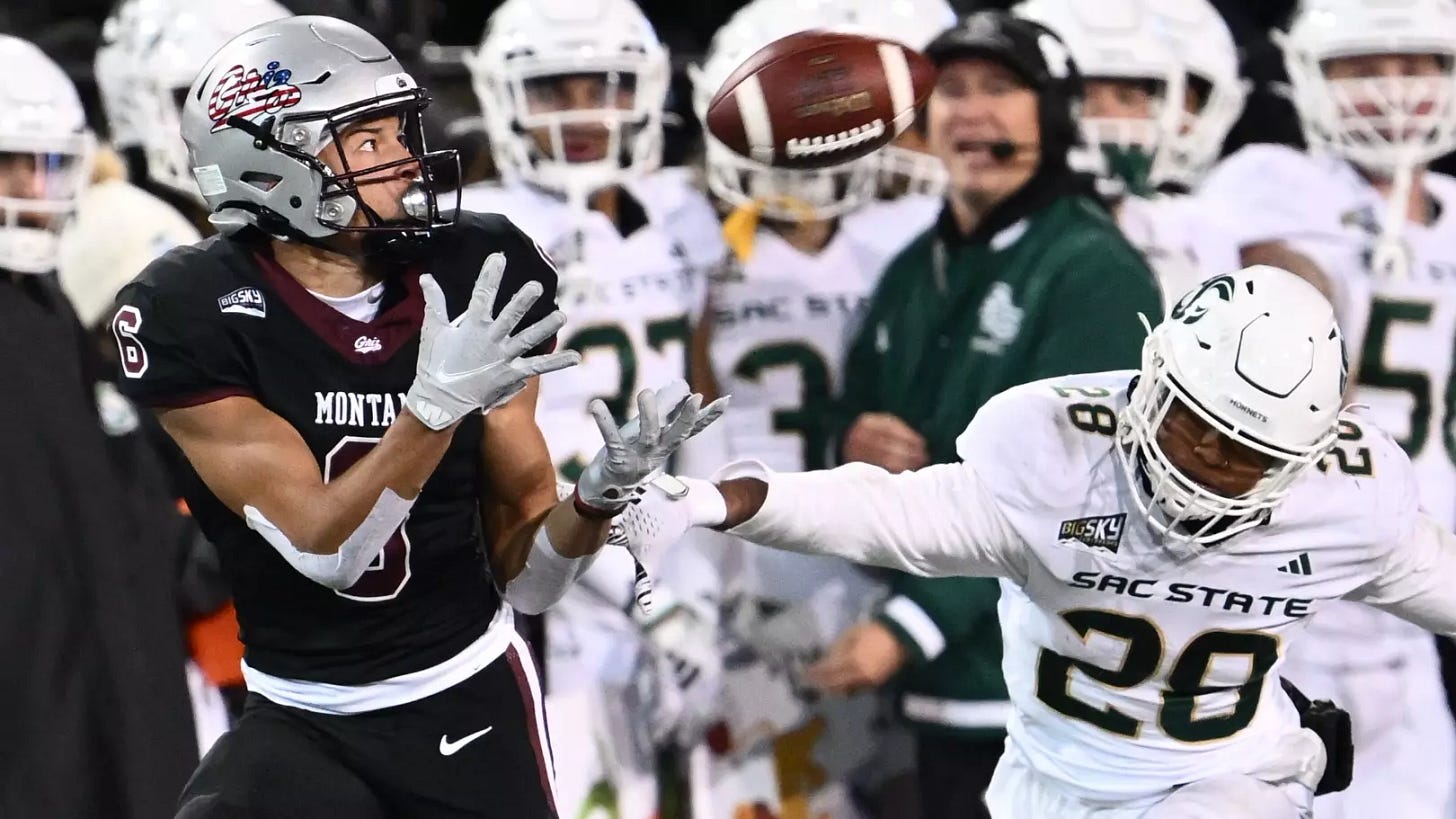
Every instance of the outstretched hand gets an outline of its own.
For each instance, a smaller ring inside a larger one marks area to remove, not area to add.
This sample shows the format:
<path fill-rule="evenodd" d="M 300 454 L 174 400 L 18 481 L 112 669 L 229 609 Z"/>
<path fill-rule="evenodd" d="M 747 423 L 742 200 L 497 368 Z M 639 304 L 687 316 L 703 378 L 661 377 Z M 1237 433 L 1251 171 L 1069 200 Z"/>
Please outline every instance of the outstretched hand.
<path fill-rule="evenodd" d="M 467 309 L 452 321 L 447 317 L 445 296 L 432 276 L 421 276 L 419 281 L 426 304 L 415 380 L 404 401 L 413 415 L 430 428 L 441 431 L 472 411 L 500 406 L 521 391 L 531 377 L 576 365 L 581 360 L 578 351 L 564 351 L 529 357 L 528 352 L 554 335 L 563 325 L 566 317 L 558 310 L 512 335 L 512 331 L 544 292 L 539 282 L 529 282 L 518 290 L 497 317 L 492 315 L 506 265 L 504 254 L 494 253 L 483 264 Z"/>

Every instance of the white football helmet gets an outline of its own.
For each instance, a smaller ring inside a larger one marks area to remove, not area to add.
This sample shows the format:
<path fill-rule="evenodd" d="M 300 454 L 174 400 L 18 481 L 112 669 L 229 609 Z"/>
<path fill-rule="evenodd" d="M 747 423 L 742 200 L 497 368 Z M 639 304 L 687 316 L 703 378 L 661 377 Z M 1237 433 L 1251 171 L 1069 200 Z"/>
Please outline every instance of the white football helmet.
<path fill-rule="evenodd" d="M 1342 340 L 1330 303 L 1310 284 L 1281 268 L 1255 266 L 1212 278 L 1185 294 L 1144 343 L 1141 372 L 1118 422 L 1118 454 L 1137 504 L 1153 528 L 1173 541 L 1207 544 L 1261 524 L 1304 470 L 1318 463 L 1334 445 L 1347 373 Z M 1225 436 L 1273 459 L 1263 478 L 1243 496 L 1226 498 L 1192 479 L 1175 467 L 1158 441 L 1160 426 L 1176 401 Z"/>
<path fill-rule="evenodd" d="M 1456 149 L 1456 3 L 1446 0 L 1307 0 L 1297 15 L 1287 36 L 1280 38 L 1296 104 L 1311 148 L 1329 150 L 1368 170 L 1389 175 L 1399 165 L 1419 165 Z M 1329 60 L 1342 57 L 1385 54 L 1436 55 L 1442 69 L 1437 76 L 1362 77 L 1332 80 L 1324 73 Z"/>
<path fill-rule="evenodd" d="M 264 22 L 292 16 L 285 8 L 272 0 L 191 0 L 169 3 L 147 2 L 137 2 L 140 20 L 136 27 L 141 36 L 132 42 L 139 50 L 133 58 L 137 73 L 134 86 L 135 123 L 145 152 L 147 175 L 152 181 L 204 205 L 204 200 L 193 178 L 186 147 L 181 135 L 181 111 L 190 84 L 211 56 L 237 35 Z M 147 18 L 151 14 L 163 14 L 161 24 Z"/>
<path fill-rule="evenodd" d="M 842 0 L 836 5 L 847 27 L 899 42 L 918 51 L 923 50 L 936 36 L 955 25 L 956 13 L 946 0 Z M 948 174 L 942 161 L 932 154 L 891 144 L 871 155 L 879 165 L 879 186 L 882 196 L 888 191 L 898 194 L 921 194 L 940 196 L 948 183 Z"/>
<path fill-rule="evenodd" d="M 734 207 L 756 206 L 764 217 L 786 221 L 808 221 L 834 218 L 856 209 L 874 197 L 878 166 L 872 156 L 820 170 L 779 169 L 741 156 L 704 131 L 707 184 L 713 195 Z M 703 62 L 687 69 L 693 84 L 693 107 L 700 122 L 706 122 L 708 104 L 730 74 L 751 55 L 774 40 L 812 28 L 843 27 L 843 18 L 835 0 L 755 0 L 737 12 L 714 36 Z"/>
<path fill-rule="evenodd" d="M 118 149 L 140 147 L 142 143 L 138 85 L 140 81 L 140 59 L 145 49 L 144 43 L 155 42 L 161 35 L 177 0 L 121 0 L 103 24 L 100 43 L 94 59 L 94 74 L 101 102 L 106 116 L 111 145 Z"/>
<path fill-rule="evenodd" d="M 1164 146 L 1175 136 L 1182 121 L 1185 76 L 1182 63 L 1166 39 L 1158 36 L 1151 12 L 1158 0 L 1106 0 L 1093 4 L 1071 0 L 1027 0 L 1013 9 L 1017 15 L 1037 22 L 1057 33 L 1064 41 L 1085 80 L 1128 80 L 1147 84 L 1153 100 L 1148 118 L 1094 117 L 1083 114 L 1080 123 L 1087 144 L 1105 152 L 1109 172 L 1134 191 L 1150 186 Z"/>
<path fill-rule="evenodd" d="M 506 181 L 522 181 L 580 198 L 593 191 L 651 172 L 660 166 L 663 140 L 662 120 L 670 78 L 669 56 L 646 17 L 631 0 L 508 0 L 490 16 L 481 45 L 466 61 L 482 110 L 495 163 Z M 573 107 L 572 101 L 553 100 L 560 78 L 584 75 L 601 79 L 602 99 L 592 107 Z M 608 143 L 603 157 L 571 160 L 572 129 L 605 127 Z M 540 145 L 537 135 L 543 135 L 549 145 Z"/>
<path fill-rule="evenodd" d="M 0 34 L 0 64 L 6 67 L 0 74 L 0 269 L 27 274 L 47 273 L 56 269 L 60 234 L 75 210 L 77 198 L 89 181 L 93 142 L 76 88 L 61 68 L 31 43 L 13 36 Z"/>
<path fill-rule="evenodd" d="M 1181 111 L 1182 121 L 1164 146 L 1152 176 L 1154 183 L 1172 182 L 1192 188 L 1218 160 L 1228 134 L 1243 112 L 1248 84 L 1240 77 L 1238 52 L 1231 33 L 1223 18 L 1208 0 L 1150 0 L 1148 7 L 1153 13 L 1157 32 L 1171 43 L 1185 70 L 1185 88 L 1192 91 L 1197 101 L 1197 112 Z"/>

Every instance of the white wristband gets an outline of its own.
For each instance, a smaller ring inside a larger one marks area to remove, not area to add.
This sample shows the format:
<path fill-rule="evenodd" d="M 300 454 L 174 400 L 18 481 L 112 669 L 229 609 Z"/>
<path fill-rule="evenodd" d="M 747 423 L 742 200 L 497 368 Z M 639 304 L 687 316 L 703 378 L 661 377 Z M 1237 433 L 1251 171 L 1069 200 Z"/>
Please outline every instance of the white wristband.
<path fill-rule="evenodd" d="M 713 482 L 690 478 L 677 478 L 684 486 L 686 493 L 684 499 L 688 505 L 691 524 L 700 527 L 713 527 L 722 524 L 727 516 L 726 502 L 721 492 Z"/>
<path fill-rule="evenodd" d="M 558 601 L 577 578 L 594 562 L 595 554 L 577 558 L 568 558 L 561 555 L 550 541 L 544 520 L 536 530 L 526 564 L 519 574 L 505 586 L 503 593 L 505 599 L 513 608 L 526 614 L 539 614 Z"/>

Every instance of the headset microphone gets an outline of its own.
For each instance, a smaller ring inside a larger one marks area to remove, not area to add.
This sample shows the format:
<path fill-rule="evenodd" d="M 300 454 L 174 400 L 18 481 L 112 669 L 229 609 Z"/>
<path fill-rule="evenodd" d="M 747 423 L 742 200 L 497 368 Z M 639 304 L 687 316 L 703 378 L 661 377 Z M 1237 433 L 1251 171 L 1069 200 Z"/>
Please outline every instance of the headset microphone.
<path fill-rule="evenodd" d="M 1005 140 L 990 142 L 987 147 L 989 152 L 993 159 L 1002 162 L 1012 159 L 1018 151 L 1018 147 L 1015 143 Z"/>

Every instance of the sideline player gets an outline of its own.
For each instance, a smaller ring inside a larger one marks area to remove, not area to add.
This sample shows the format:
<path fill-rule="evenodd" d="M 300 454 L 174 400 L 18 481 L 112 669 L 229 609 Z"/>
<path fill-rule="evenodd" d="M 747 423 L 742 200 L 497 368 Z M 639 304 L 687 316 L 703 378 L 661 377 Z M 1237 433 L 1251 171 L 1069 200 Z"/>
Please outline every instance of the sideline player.
<path fill-rule="evenodd" d="M 1171 307 L 1179 295 L 1209 275 L 1238 266 L 1238 249 L 1233 239 L 1213 230 L 1187 194 L 1213 160 L 1242 108 L 1243 90 L 1237 71 L 1237 53 L 1226 25 L 1206 0 L 1117 0 L 1091 5 L 1070 0 L 1028 0 L 1015 7 L 1015 13 L 1044 24 L 1063 38 L 1083 74 L 1087 92 L 1080 120 L 1090 156 L 1085 161 L 1098 172 L 1098 185 L 1125 235 L 1147 258 L 1162 285 L 1165 305 Z"/>
<path fill-rule="evenodd" d="M 1314 261 L 1322 270 L 1348 345 L 1354 375 L 1350 400 L 1368 407 L 1363 414 L 1393 434 L 1414 464 L 1422 505 L 1448 531 L 1456 530 L 1456 440 L 1453 436 L 1453 344 L 1456 334 L 1456 179 L 1426 169 L 1426 163 L 1456 148 L 1456 5 L 1446 0 L 1412 0 L 1383 10 L 1365 2 L 1325 0 L 1306 4 L 1283 44 L 1296 104 L 1312 153 L 1271 145 L 1249 146 L 1226 160 L 1209 178 L 1199 197 L 1211 221 L 1221 221 L 1247 247 L 1278 242 Z M 1399 816 L 1416 818 L 1456 816 L 1456 732 L 1441 684 L 1438 656 L 1429 634 L 1382 612 L 1352 603 L 1331 606 L 1310 622 L 1311 639 L 1292 652 L 1287 676 L 1312 696 L 1331 697 L 1352 713 L 1358 778 L 1348 791 L 1318 800 L 1321 817 Z"/>
<path fill-rule="evenodd" d="M 467 186 L 461 197 L 467 211 L 505 213 L 541 244 L 559 268 L 557 300 L 567 319 L 559 335 L 562 347 L 580 352 L 583 362 L 567 375 L 543 378 L 536 416 L 559 476 L 573 482 L 599 445 L 588 405 L 600 398 L 620 424 L 635 412 L 632 398 L 641 387 L 686 377 L 690 331 L 704 309 L 707 270 L 721 257 L 723 247 L 711 207 L 686 168 L 662 168 L 663 115 L 671 72 L 668 54 L 646 17 L 631 0 L 509 0 L 493 13 L 469 66 L 502 182 Z M 658 813 L 658 746 L 686 715 L 675 675 L 660 673 L 659 652 L 634 603 L 634 564 L 624 550 L 608 550 L 545 617 L 547 712 L 555 741 L 563 813 L 604 809 L 632 819 L 645 819 Z M 688 596 L 672 592 L 670 574 L 657 577 L 653 613 L 660 619 Z M 714 673 L 694 675 L 695 690 L 711 692 Z"/>
<path fill-rule="evenodd" d="M 831 404 L 841 388 L 846 350 L 880 275 L 895 253 L 932 225 L 941 199 L 907 191 L 931 178 L 920 166 L 940 166 L 940 158 L 920 153 L 887 167 L 877 156 L 825 171 L 780 170 L 738 156 L 708 134 L 705 155 L 707 185 L 725 215 L 724 232 L 731 248 L 710 283 L 708 316 L 694 328 L 694 386 L 706 395 L 732 393 L 736 402 L 712 435 L 721 448 L 709 471 L 728 459 L 754 457 L 789 471 L 823 467 L 831 456 Z M 773 553 L 724 538 L 720 549 L 705 548 L 722 574 L 715 593 L 726 610 L 721 650 L 727 659 L 712 751 L 695 752 L 692 783 L 695 813 L 725 819 L 758 805 L 779 816 L 801 809 L 813 816 L 847 819 L 861 815 L 851 793 L 870 794 L 896 773 L 907 772 L 908 737 L 892 742 L 875 692 L 851 698 L 823 698 L 808 690 L 798 673 L 885 595 L 885 585 L 844 560 Z M 833 25 L 873 31 L 920 49 L 954 22 L 954 13 L 942 1 L 907 4 L 758 0 L 738 12 L 716 33 L 702 65 L 690 69 L 699 120 L 724 79 L 751 54 L 774 39 L 799 31 Z M 895 193 L 894 202 L 876 202 L 877 178 L 881 195 Z"/>
<path fill-rule="evenodd" d="M 557 503 L 555 476 L 534 418 L 535 375 L 576 364 L 576 352 L 545 353 L 563 318 L 550 310 L 556 272 L 530 239 L 502 216 L 445 215 L 434 183 L 455 155 L 425 150 L 420 119 L 429 99 L 381 43 L 354 25 L 326 17 L 296 17 L 258 25 L 226 44 L 200 71 L 182 107 L 182 127 L 198 185 L 222 236 L 166 254 L 121 293 L 112 328 L 119 344 L 124 388 L 134 400 L 153 407 L 198 474 L 186 497 L 203 530 L 218 546 L 241 623 L 249 697 L 243 717 L 204 760 L 184 793 L 180 816 L 556 816 L 535 670 L 512 626 L 512 609 L 536 613 L 555 602 L 601 547 L 608 522 L 683 440 L 717 414 L 693 396 L 669 407 L 644 390 L 640 425 L 619 430 L 599 403 L 593 410 L 608 444 L 584 469 L 572 499 Z"/>
<path fill-rule="evenodd" d="M 0 678 L 0 772 L 0 816 L 104 816 L 126 819 L 167 815 L 197 755 L 182 669 L 185 656 L 179 624 L 177 517 L 166 495 L 144 478 L 155 465 L 132 460 L 112 416 L 97 413 L 95 353 L 55 280 L 59 247 L 88 178 L 94 147 L 80 98 L 64 70 L 29 41 L 0 33 L 0 109 L 7 113 L 0 121 L 0 324 L 10 342 L 0 354 L 5 400 L 0 406 L 0 476 L 4 528 L 0 575 L 5 603 L 0 619 L 0 646 L 10 660 Z"/>
<path fill-rule="evenodd" d="M 983 407 L 957 444 L 963 461 L 895 475 L 861 463 L 822 472 L 772 474 L 755 463 L 730 464 L 713 485 L 686 479 L 687 493 L 649 495 L 630 516 L 651 518 L 666 538 L 690 524 L 714 525 L 759 543 L 937 575 L 1001 576 L 1007 679 L 1015 708 L 1007 747 L 987 799 L 997 817 L 1244 817 L 1256 819 L 1308 818 L 1329 754 L 1277 682 L 1287 647 L 1313 614 L 1334 598 L 1357 599 L 1438 632 L 1456 633 L 1456 540 L 1442 523 L 1419 510 L 1415 470 L 1390 435 L 1340 409 L 1347 372 L 1333 309 L 1313 287 L 1287 271 L 1257 266 L 1211 279 L 1186 295 L 1145 343 L 1142 369 L 1048 379 L 1005 392 Z"/>

